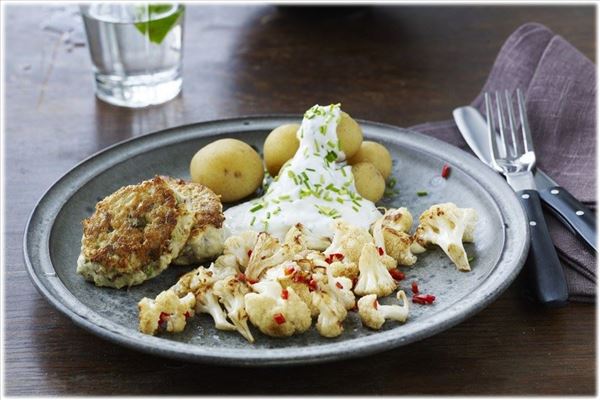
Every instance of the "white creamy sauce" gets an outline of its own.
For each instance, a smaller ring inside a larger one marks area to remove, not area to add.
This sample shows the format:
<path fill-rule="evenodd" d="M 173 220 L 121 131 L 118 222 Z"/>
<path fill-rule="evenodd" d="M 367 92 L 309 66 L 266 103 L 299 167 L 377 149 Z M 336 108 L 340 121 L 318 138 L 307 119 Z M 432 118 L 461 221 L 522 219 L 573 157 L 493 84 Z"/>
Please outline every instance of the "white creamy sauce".
<path fill-rule="evenodd" d="M 355 226 L 368 229 L 373 222 L 381 216 L 374 203 L 361 197 L 356 190 L 350 166 L 344 164 L 345 154 L 341 151 L 336 129 L 342 114 L 339 105 L 326 106 L 316 105 L 305 113 L 301 127 L 297 133 L 300 144 L 299 148 L 293 158 L 283 166 L 278 176 L 271 184 L 263 196 L 231 208 L 225 211 L 225 226 L 231 235 L 237 235 L 247 230 L 266 231 L 282 240 L 289 228 L 300 222 L 316 235 L 333 237 L 333 220 L 341 219 Z"/>

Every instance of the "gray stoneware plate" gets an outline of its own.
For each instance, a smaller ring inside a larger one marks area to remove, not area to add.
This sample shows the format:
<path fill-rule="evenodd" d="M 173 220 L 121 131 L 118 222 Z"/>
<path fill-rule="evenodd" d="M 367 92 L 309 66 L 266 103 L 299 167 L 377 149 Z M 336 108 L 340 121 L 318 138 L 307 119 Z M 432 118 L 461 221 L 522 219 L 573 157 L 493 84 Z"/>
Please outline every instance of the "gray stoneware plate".
<path fill-rule="evenodd" d="M 364 121 L 360 122 L 366 138 L 383 143 L 395 159 L 393 174 L 398 180 L 399 195 L 382 203 L 387 206 L 408 206 L 416 220 L 421 212 L 434 203 L 451 201 L 462 207 L 476 207 L 480 217 L 476 232 L 476 243 L 466 245 L 467 254 L 474 257 L 471 273 L 460 273 L 438 248 L 420 256 L 416 266 L 404 269 L 407 278 L 399 286 L 410 293 L 410 282 L 417 279 L 422 290 L 438 297 L 432 306 L 411 304 L 410 319 L 404 324 L 386 323 L 380 332 L 363 328 L 356 313 L 351 312 L 345 322 L 345 332 L 336 339 L 321 338 L 313 327 L 304 334 L 285 339 L 269 338 L 254 330 L 256 343 L 248 344 L 239 334 L 215 330 L 209 316 L 203 314 L 191 320 L 183 333 L 173 335 L 149 336 L 137 332 L 137 302 L 144 296 L 153 297 L 176 282 L 179 276 L 193 267 L 172 267 L 156 278 L 140 286 L 119 290 L 95 287 L 76 274 L 75 269 L 82 233 L 81 220 L 92 214 L 96 202 L 124 185 L 133 184 L 160 174 L 189 179 L 189 163 L 196 150 L 217 138 L 236 137 L 260 148 L 268 132 L 281 124 L 301 121 L 299 117 L 266 116 L 242 118 L 194 124 L 150 134 L 115 145 L 83 161 L 55 183 L 41 199 L 31 215 L 24 238 L 24 254 L 29 273 L 36 287 L 53 305 L 79 325 L 110 341 L 149 353 L 187 360 L 253 366 L 311 363 L 360 356 L 411 343 L 450 328 L 482 309 L 498 296 L 516 277 L 524 261 L 529 243 L 525 216 L 515 195 L 502 178 L 475 158 L 453 146 L 406 129 Z M 449 179 L 440 178 L 440 171 L 445 162 L 453 167 Z M 416 191 L 428 191 L 428 196 L 418 197 Z"/>

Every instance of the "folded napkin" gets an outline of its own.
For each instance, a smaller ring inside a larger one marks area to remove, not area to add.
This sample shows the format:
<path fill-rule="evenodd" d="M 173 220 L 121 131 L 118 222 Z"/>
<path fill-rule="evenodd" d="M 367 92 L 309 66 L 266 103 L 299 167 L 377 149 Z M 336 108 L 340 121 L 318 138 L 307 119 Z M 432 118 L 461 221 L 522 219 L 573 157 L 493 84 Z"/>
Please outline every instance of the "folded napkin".
<path fill-rule="evenodd" d="M 515 90 L 520 87 L 524 92 L 529 121 L 537 157 L 537 165 L 556 181 L 594 211 L 596 206 L 595 157 L 596 131 L 596 89 L 595 66 L 590 60 L 562 38 L 538 23 L 528 23 L 517 29 L 507 40 L 500 51 L 482 91 L 471 105 L 484 113 L 483 92 L 499 90 Z M 596 284 L 596 255 L 550 214 L 545 213 L 549 229 L 566 274 L 571 301 L 595 302 Z M 436 137 L 469 151 L 456 126 L 452 120 L 414 125 L 414 130 Z"/>

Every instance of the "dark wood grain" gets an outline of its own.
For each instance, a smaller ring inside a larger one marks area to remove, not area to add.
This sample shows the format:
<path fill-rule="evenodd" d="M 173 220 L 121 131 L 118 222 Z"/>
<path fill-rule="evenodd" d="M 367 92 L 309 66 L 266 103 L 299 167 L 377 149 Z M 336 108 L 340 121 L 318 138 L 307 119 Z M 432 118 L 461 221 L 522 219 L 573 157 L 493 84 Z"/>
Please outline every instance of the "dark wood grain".
<path fill-rule="evenodd" d="M 166 105 L 142 110 L 125 110 L 105 104 L 94 99 L 90 59 L 86 47 L 68 48 L 57 34 L 39 28 L 60 9 L 39 4 L 5 7 L 5 167 L 5 267 L 4 272 L 5 394 L 274 394 L 595 394 L 595 306 L 576 304 L 557 310 L 542 310 L 524 301 L 516 283 L 488 308 L 469 320 L 445 332 L 412 345 L 365 358 L 310 367 L 241 369 L 184 363 L 150 356 L 110 344 L 83 330 L 53 309 L 34 289 L 23 266 L 21 240 L 27 217 L 44 190 L 77 162 L 108 145 L 127 138 L 181 124 L 245 114 L 300 113 L 314 103 L 340 102 L 352 116 L 404 126 L 448 118 L 453 107 L 468 103 L 477 94 L 504 39 L 523 22 L 536 21 L 545 24 L 595 60 L 595 9 L 591 6 L 563 7 L 365 7 L 344 11 L 292 11 L 270 6 L 188 6 L 185 36 L 184 93 Z"/>

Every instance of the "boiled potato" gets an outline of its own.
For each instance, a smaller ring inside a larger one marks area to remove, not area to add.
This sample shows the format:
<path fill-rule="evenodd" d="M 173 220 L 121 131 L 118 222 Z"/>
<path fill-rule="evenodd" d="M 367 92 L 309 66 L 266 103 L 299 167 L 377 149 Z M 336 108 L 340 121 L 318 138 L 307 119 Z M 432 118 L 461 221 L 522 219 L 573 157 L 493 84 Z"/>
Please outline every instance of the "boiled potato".
<path fill-rule="evenodd" d="M 351 158 L 360 148 L 363 138 L 362 130 L 358 123 L 346 113 L 342 111 L 340 120 L 337 126 L 337 135 L 341 145 L 341 148 L 347 159 Z"/>
<path fill-rule="evenodd" d="M 253 193 L 261 184 L 264 176 L 263 163 L 258 153 L 249 145 L 239 140 L 227 138 L 215 141 L 201 148 L 193 157 L 190 166 L 190 173 L 193 181 L 205 185 L 219 195 L 224 203 L 239 200 Z"/>
<path fill-rule="evenodd" d="M 297 124 L 285 124 L 274 129 L 267 137 L 264 143 L 264 148 L 263 148 L 265 164 L 268 171 L 272 177 L 276 177 L 284 163 L 293 157 L 299 147 L 299 141 L 297 138 L 296 134 L 301 125 Z"/>
<path fill-rule="evenodd" d="M 370 141 L 363 141 L 357 153 L 348 160 L 348 163 L 352 165 L 362 162 L 370 162 L 376 167 L 385 179 L 387 179 L 391 173 L 392 163 L 392 159 L 388 150 L 382 145 L 376 142 Z"/>
<path fill-rule="evenodd" d="M 354 178 L 356 189 L 361 196 L 373 202 L 377 202 L 383 197 L 385 189 L 385 181 L 382 175 L 373 164 L 366 162 L 361 162 L 352 166 L 352 171 Z"/>

